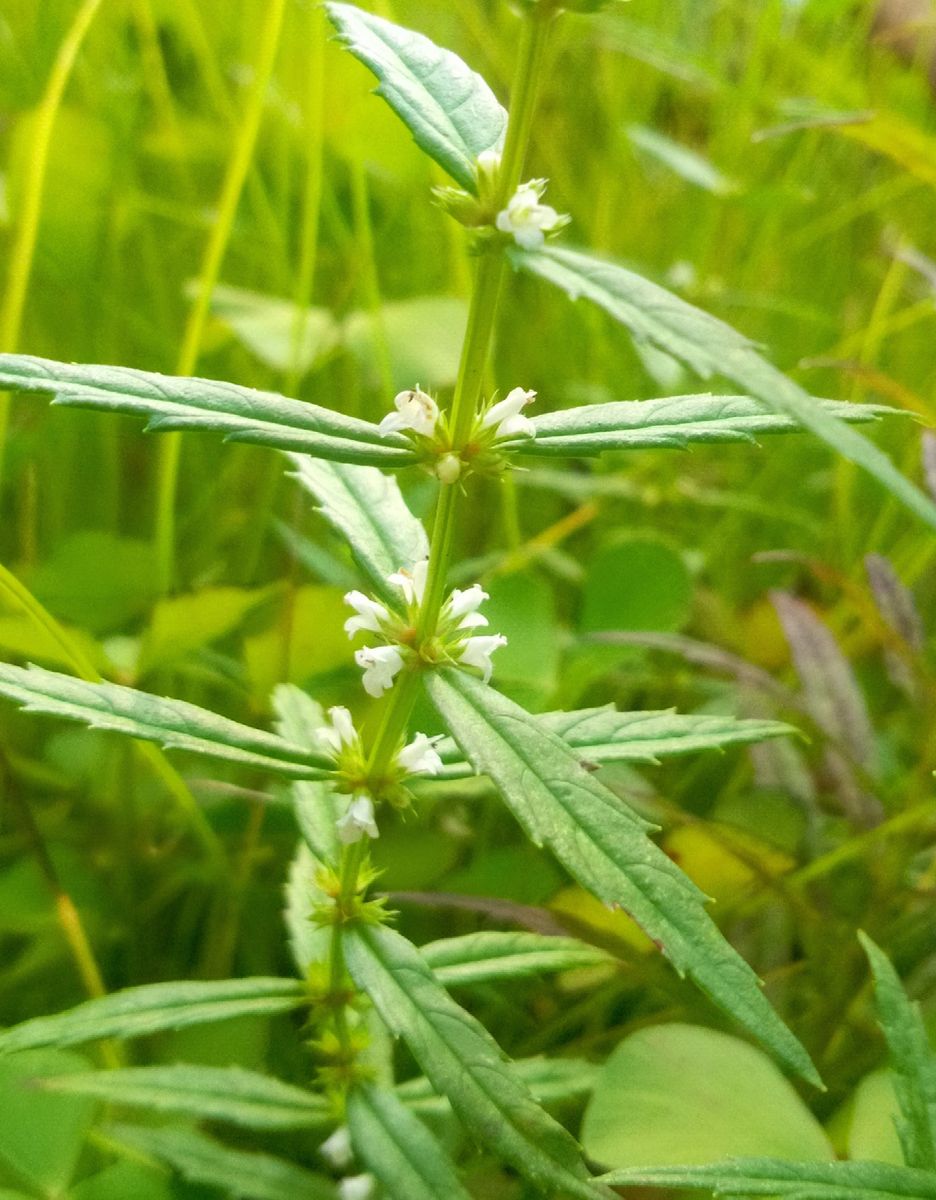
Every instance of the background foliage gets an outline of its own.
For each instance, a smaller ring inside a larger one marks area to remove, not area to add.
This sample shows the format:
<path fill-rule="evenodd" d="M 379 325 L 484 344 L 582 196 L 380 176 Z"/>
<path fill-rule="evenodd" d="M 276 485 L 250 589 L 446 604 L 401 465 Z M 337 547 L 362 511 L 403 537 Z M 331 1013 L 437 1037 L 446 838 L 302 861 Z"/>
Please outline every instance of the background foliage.
<path fill-rule="evenodd" d="M 853 933 L 861 926 L 892 956 L 912 995 L 928 1002 L 933 987 L 933 821 L 932 536 L 865 479 L 806 436 L 553 469 L 537 465 L 508 485 L 493 483 L 463 530 L 464 549 L 491 594 L 491 624 L 510 638 L 496 665 L 499 687 L 538 709 L 600 704 L 786 718 L 812 739 L 643 768 L 606 767 L 605 777 L 663 825 L 666 850 L 718 903 L 717 916 L 813 1054 L 830 1091 L 807 1096 L 812 1118 L 778 1081 L 772 1128 L 806 1122 L 803 1145 L 900 1162 L 861 950 Z M 79 5 L 8 0 L 0 8 L 3 260 L 8 270 L 0 349 L 173 371 L 187 352 L 200 374 L 278 390 L 375 420 L 394 391 L 417 382 L 442 392 L 453 384 L 469 270 L 459 230 L 426 200 L 438 176 L 370 92 L 369 74 L 330 45 L 320 11 L 289 2 L 241 200 L 232 215 L 208 321 L 195 349 L 184 338 L 210 235 L 226 220 L 222 179 L 242 140 L 269 6 L 169 0 L 104 4 L 90 23 L 51 126 L 47 163 L 40 160 L 48 80 Z M 936 169 L 933 103 L 923 69 L 900 62 L 871 30 L 871 7 L 833 0 L 636 2 L 560 24 L 534 135 L 533 170 L 551 179 L 550 201 L 573 216 L 572 236 L 664 282 L 757 340 L 814 395 L 881 401 L 933 418 L 931 218 Z M 122 417 L 74 412 L 17 398 L 2 481 L 0 559 L 69 631 L 71 647 L 104 675 L 264 724 L 272 685 L 287 678 L 334 704 L 356 683 L 343 632 L 342 593 L 353 579 L 341 550 L 266 450 L 190 435 L 182 442 L 177 564 L 167 579 L 154 531 L 161 449 Z M 178 763 L 226 853 L 223 870 L 191 833 L 183 788 L 128 745 L 4 709 L 0 715 L 0 1023 L 66 1007 L 86 994 L 63 931 L 77 906 L 110 989 L 162 979 L 290 972 L 280 916 L 283 879 L 296 837 L 288 805 L 264 778 L 231 768 L 228 787 L 201 782 L 199 764 Z M 728 1095 L 753 1068 L 682 1026 L 720 1024 L 703 999 L 675 979 L 625 918 L 607 913 L 524 844 L 499 805 L 469 780 L 380 838 L 375 854 L 410 937 L 421 940 L 498 925 L 572 931 L 624 960 L 466 997 L 510 1053 L 609 1060 L 583 1126 L 588 1153 L 608 1166 L 629 1166 L 628 1131 L 613 1120 L 645 1037 L 673 1038 L 677 1063 L 714 1055 Z M 574 401 L 641 398 L 698 387 L 667 358 L 637 353 L 609 320 L 517 277 L 496 350 L 495 381 L 537 388 L 542 411 Z M 503 3 L 403 1 L 365 6 L 454 48 L 506 95 L 517 20 Z M 300 1083 L 309 1071 L 289 1018 L 256 1018 L 153 1038 L 140 1060 L 265 1066 Z M 55 1177 L 41 1177 L 13 1133 L 0 1135 L 0 1183 L 48 1190 L 71 1177 L 92 1106 L 69 1098 Z M 0 652 L 68 671 L 75 664 L 0 576 Z M 923 470 L 920 429 L 898 420 L 871 434 L 917 479 Z M 748 1138 L 743 1105 L 703 1154 L 789 1152 Z M 39 219 L 22 314 L 16 308 L 17 241 L 37 193 Z M 479 1196 L 521 1194 L 481 1161 L 472 1184 Z M 432 491 L 418 475 L 404 481 L 413 508 L 424 512 Z M 291 1135 L 275 1150 L 311 1162 L 307 1135 Z M 664 1161 L 687 1143 L 672 1110 L 673 1145 L 641 1161 Z M 57 1075 L 82 1066 L 70 1052 L 34 1070 Z"/>

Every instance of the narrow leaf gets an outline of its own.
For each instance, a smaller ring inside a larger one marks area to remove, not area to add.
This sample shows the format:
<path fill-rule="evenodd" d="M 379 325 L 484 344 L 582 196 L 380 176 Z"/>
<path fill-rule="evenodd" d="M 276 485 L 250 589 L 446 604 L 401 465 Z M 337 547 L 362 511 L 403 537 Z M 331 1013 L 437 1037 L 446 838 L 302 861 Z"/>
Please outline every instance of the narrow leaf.
<path fill-rule="evenodd" d="M 490 777 L 530 837 L 539 845 L 546 844 L 570 873 L 604 903 L 625 909 L 662 948 L 680 973 L 687 973 L 718 1004 L 787 1065 L 811 1081 L 819 1080 L 807 1053 L 770 1006 L 753 971 L 734 950 L 705 912 L 703 894 L 647 836 L 652 827 L 623 805 L 618 798 L 582 767 L 575 752 L 559 737 L 539 726 L 537 719 L 498 692 L 462 671 L 443 669 L 425 676 L 428 693 L 471 764 Z"/>
<path fill-rule="evenodd" d="M 209 982 L 189 981 L 150 984 L 122 990 L 101 998 L 90 1000 L 60 1014 L 33 1018 L 0 1032 L 0 1053 L 46 1046 L 68 1046 L 106 1038 L 134 1038 L 163 1031 L 250 1015 L 272 1015 L 298 1009 L 308 1000 L 303 984 L 293 979 L 264 977 Z"/>
<path fill-rule="evenodd" d="M 789 415 L 846 458 L 868 471 L 896 498 L 929 526 L 936 528 L 936 505 L 899 471 L 887 455 L 850 426 L 827 411 L 757 352 L 752 344 L 734 329 L 662 288 L 615 263 L 570 249 L 548 246 L 538 251 L 510 250 L 515 265 L 558 286 L 573 298 L 586 297 L 628 328 L 637 342 L 647 342 L 679 359 L 703 377 L 720 374 L 762 400 L 769 409 Z"/>
<path fill-rule="evenodd" d="M 463 936 L 437 940 L 421 947 L 420 952 L 440 983 L 446 987 L 465 985 L 611 964 L 615 961 L 611 956 L 574 938 L 545 936 L 528 932 L 481 932 Z"/>
<path fill-rule="evenodd" d="M 360 1086 L 350 1093 L 347 1104 L 347 1119 L 353 1146 L 359 1158 L 382 1186 L 388 1200 L 470 1200 L 459 1180 L 455 1167 L 442 1147 L 425 1126 L 393 1093 L 370 1086 Z"/>
<path fill-rule="evenodd" d="M 373 72 L 380 82 L 377 91 L 409 128 L 418 146 L 472 194 L 477 188 L 474 165 L 481 152 L 501 149 L 508 116 L 482 77 L 470 69 L 457 55 L 439 47 L 426 37 L 344 3 L 326 3 L 326 8 L 344 46 Z"/>
<path fill-rule="evenodd" d="M 671 710 L 632 712 L 620 712 L 609 706 L 566 712 L 560 711 L 536 715 L 534 719 L 543 730 L 560 737 L 586 760 L 593 763 L 616 761 L 656 763 L 659 759 L 737 744 L 746 744 L 789 735 L 796 732 L 791 726 L 765 719 L 739 719 L 716 715 L 677 714 Z M 436 746 L 446 766 L 437 778 L 459 778 L 473 773 L 473 768 L 464 761 L 454 739 L 446 738 Z"/>
<path fill-rule="evenodd" d="M 773 412 L 758 400 L 747 397 L 704 394 L 587 405 L 533 417 L 537 436 L 517 443 L 517 452 L 529 456 L 588 456 L 610 451 L 650 448 L 685 448 L 693 443 L 756 442 L 758 436 L 802 431 L 802 423 L 789 415 Z M 863 406 L 828 400 L 812 401 L 823 412 L 849 423 L 872 422 L 884 414 L 899 411 L 880 406 Z"/>
<path fill-rule="evenodd" d="M 339 815 L 339 798 L 330 785 L 324 781 L 302 780 L 292 784 L 291 792 L 298 825 L 305 841 L 320 863 L 337 863 L 340 849 L 336 823 Z M 290 684 L 280 684 L 274 690 L 272 701 L 277 718 L 277 733 L 291 744 L 313 744 L 318 730 L 325 724 L 323 711 L 320 705 L 299 688 Z"/>
<path fill-rule="evenodd" d="M 604 1182 L 617 1187 L 684 1189 L 710 1192 L 719 1197 L 790 1197 L 796 1200 L 936 1200 L 936 1174 L 873 1162 L 799 1163 L 768 1159 L 738 1159 L 719 1164 L 691 1167 L 630 1168 L 614 1171 L 602 1177 Z"/>
<path fill-rule="evenodd" d="M 163 1161 L 190 1182 L 220 1189 L 225 1193 L 247 1200 L 326 1200 L 335 1200 L 336 1194 L 333 1186 L 327 1179 L 281 1159 L 264 1154 L 238 1150 L 193 1131 L 168 1127 L 156 1128 L 116 1124 L 104 1128 L 108 1138 L 135 1152 Z"/>
<path fill-rule="evenodd" d="M 859 938 L 868 957 L 874 978 L 879 1019 L 888 1045 L 894 1088 L 901 1115 L 897 1125 L 906 1164 L 936 1173 L 936 1062 L 918 1006 L 910 1001 L 890 960 L 868 936 L 859 931 Z"/>
<path fill-rule="evenodd" d="M 387 576 L 404 568 L 408 569 L 428 555 L 428 540 L 422 524 L 408 509 L 395 480 L 372 468 L 345 466 L 311 459 L 301 455 L 294 455 L 295 477 L 303 488 L 315 499 L 322 517 L 337 534 L 348 542 L 353 556 L 372 588 L 394 606 L 400 603 L 399 593 L 387 582 Z"/>
<path fill-rule="evenodd" d="M 87 1096 L 110 1103 L 190 1116 L 200 1120 L 219 1121 L 255 1129 L 300 1129 L 327 1124 L 332 1118 L 331 1106 L 325 1099 L 271 1077 L 237 1067 L 218 1068 L 200 1065 L 179 1064 L 167 1066 L 130 1067 L 118 1070 L 89 1071 L 37 1080 L 42 1090 Z"/>
<path fill-rule="evenodd" d="M 93 683 L 34 666 L 21 668 L 0 663 L 0 694 L 28 711 L 80 722 L 95 728 L 158 743 L 166 749 L 176 749 L 230 761 L 295 778 L 316 778 L 330 765 L 328 761 L 280 737 L 241 724 L 180 700 L 158 697 L 134 689 L 110 683 Z"/>
<path fill-rule="evenodd" d="M 600 1066 L 581 1059 L 535 1057 L 528 1059 L 512 1060 L 511 1073 L 524 1083 L 538 1103 L 545 1106 L 585 1097 L 592 1091 Z M 448 1100 L 436 1092 L 428 1078 L 421 1076 L 406 1081 L 396 1087 L 397 1095 L 420 1114 L 441 1114 L 451 1109 Z"/>
<path fill-rule="evenodd" d="M 64 363 L 27 356 L 0 354 L 0 389 L 25 392 L 53 392 L 55 405 L 126 413 L 147 418 L 146 431 L 191 430 L 211 431 L 223 434 L 226 440 L 256 443 L 348 462 L 366 462 L 391 467 L 414 461 L 414 455 L 406 440 L 397 435 L 383 436 L 374 424 L 317 406 L 230 383 L 198 378 L 176 377 L 121 367 Z"/>
<path fill-rule="evenodd" d="M 347 967 L 358 986 L 368 993 L 382 1019 L 394 1034 L 402 1037 L 435 1089 L 448 1098 L 455 1112 L 475 1139 L 549 1194 L 567 1194 L 592 1199 L 609 1193 L 588 1183 L 586 1171 L 574 1139 L 536 1104 L 526 1087 L 515 1077 L 505 1056 L 483 1026 L 451 999 L 413 945 L 398 933 L 386 927 L 351 926 L 344 939 Z"/>

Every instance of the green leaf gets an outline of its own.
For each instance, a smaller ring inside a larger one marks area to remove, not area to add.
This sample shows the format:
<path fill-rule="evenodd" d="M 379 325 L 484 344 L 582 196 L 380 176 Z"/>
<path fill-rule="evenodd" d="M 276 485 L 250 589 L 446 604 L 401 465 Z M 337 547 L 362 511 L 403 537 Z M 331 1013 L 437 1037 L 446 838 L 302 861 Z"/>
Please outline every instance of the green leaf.
<path fill-rule="evenodd" d="M 380 366 L 382 346 L 386 345 L 393 384 L 399 390 L 410 388 L 416 380 L 427 390 L 450 387 L 456 383 L 461 350 L 467 323 L 468 304 L 462 299 L 444 295 L 424 295 L 382 303 L 378 314 L 365 310 L 350 313 L 343 324 L 343 335 L 348 349 L 367 378 L 374 377 L 374 386 L 381 389 Z M 427 329 L 432 329 L 431 337 L 426 336 Z"/>
<path fill-rule="evenodd" d="M 0 1165 L 13 1170 L 16 1181 L 37 1189 L 42 1196 L 57 1196 L 63 1193 L 74 1172 L 86 1134 L 92 1122 L 96 1106 L 93 1100 L 75 1096 L 51 1096 L 38 1091 L 34 1085 L 35 1080 L 46 1075 L 68 1073 L 66 1078 L 75 1078 L 87 1069 L 88 1063 L 78 1055 L 47 1050 L 33 1050 L 0 1059 Z"/>
<path fill-rule="evenodd" d="M 599 1069 L 597 1065 L 582 1059 L 536 1057 L 511 1061 L 511 1073 L 525 1084 L 539 1104 L 546 1106 L 583 1098 L 592 1091 Z M 396 1087 L 396 1094 L 418 1113 L 429 1115 L 445 1113 L 451 1108 L 447 1099 L 436 1092 L 428 1078 L 421 1076 L 406 1081 Z"/>
<path fill-rule="evenodd" d="M 93 683 L 34 666 L 23 668 L 0 664 L 0 694 L 30 712 L 81 722 L 95 728 L 158 743 L 166 749 L 176 749 L 239 763 L 295 778 L 318 777 L 330 762 L 275 735 L 246 726 L 180 700 L 158 697 L 117 684 Z"/>
<path fill-rule="evenodd" d="M 662 288 L 615 263 L 569 249 L 551 246 L 533 252 L 512 248 L 509 253 L 515 265 L 558 286 L 573 298 L 586 297 L 628 328 L 637 342 L 647 342 L 679 359 L 703 377 L 719 374 L 744 388 L 771 409 L 793 418 L 846 458 L 868 471 L 896 498 L 929 526 L 936 528 L 936 505 L 898 470 L 886 454 L 843 421 L 815 403 L 811 397 L 768 362 L 734 329 Z"/>
<path fill-rule="evenodd" d="M 321 307 L 303 307 L 300 312 L 292 300 L 229 285 L 217 284 L 212 292 L 210 305 L 212 316 L 229 328 L 237 339 L 268 368 L 285 374 L 297 369 L 302 376 L 336 349 L 340 336 L 340 328 L 329 310 Z M 198 290 L 197 282 L 186 288 L 189 299 L 194 299 Z"/>
<path fill-rule="evenodd" d="M 484 80 L 453 53 L 439 47 L 423 35 L 397 26 L 348 4 L 330 2 L 325 6 L 344 46 L 373 72 L 380 82 L 377 91 L 410 129 L 418 146 L 472 194 L 477 190 L 474 165 L 481 152 L 501 149 L 508 116 Z"/>
<path fill-rule="evenodd" d="M 679 973 L 687 973 L 715 1001 L 784 1062 L 811 1082 L 819 1080 L 807 1053 L 770 1006 L 753 971 L 731 947 L 705 911 L 703 895 L 647 835 L 652 828 L 582 767 L 577 755 L 561 738 L 541 727 L 536 718 L 466 672 L 444 668 L 424 676 L 429 695 L 470 762 L 479 771 L 488 775 L 533 841 L 547 845 L 569 872 L 605 904 L 625 909 L 664 950 Z"/>
<path fill-rule="evenodd" d="M 303 985 L 295 980 L 269 976 L 207 982 L 193 981 L 159 983 L 130 988 L 88 1001 L 60 1014 L 33 1018 L 0 1032 L 0 1053 L 49 1046 L 68 1046 L 106 1038 L 135 1038 L 166 1030 L 249 1015 L 270 1015 L 291 1011 L 302 1006 L 308 999 Z"/>
<path fill-rule="evenodd" d="M 526 1088 L 511 1071 L 510 1064 L 485 1028 L 451 999 L 413 945 L 395 931 L 385 927 L 350 926 L 344 939 L 347 968 L 358 986 L 368 993 L 382 1019 L 394 1034 L 403 1038 L 435 1089 L 448 1098 L 456 1114 L 479 1143 L 551 1195 L 566 1193 L 593 1200 L 607 1193 L 587 1183 L 587 1173 L 573 1138 L 538 1106 Z"/>
<path fill-rule="evenodd" d="M 154 669 L 175 663 L 193 652 L 231 633 L 241 625 L 250 613 L 280 593 L 280 589 L 275 586 L 253 589 L 231 587 L 209 587 L 190 594 L 161 598 L 156 604 L 141 642 L 138 671 L 142 675 Z"/>
<path fill-rule="evenodd" d="M 685 448 L 694 443 L 756 442 L 758 435 L 801 432 L 802 422 L 786 414 L 773 412 L 762 402 L 749 397 L 702 394 L 581 406 L 533 417 L 537 436 L 517 443 L 517 453 L 532 456 L 588 456 L 610 451 L 651 448 Z M 819 411 L 842 421 L 858 423 L 875 421 L 885 414 L 897 414 L 900 410 L 874 405 L 861 405 L 817 399 L 812 401 Z"/>
<path fill-rule="evenodd" d="M 146 431 L 192 430 L 220 432 L 227 441 L 249 442 L 341 461 L 397 466 L 415 461 L 411 446 L 399 435 L 382 436 L 376 425 L 311 404 L 225 382 L 196 378 L 168 376 L 121 367 L 69 364 L 27 356 L 0 354 L 0 389 L 24 392 L 55 392 L 55 405 L 120 412 L 147 417 Z"/>
<path fill-rule="evenodd" d="M 574 938 L 546 936 L 525 932 L 480 932 L 468 935 L 437 940 L 421 947 L 420 952 L 442 986 L 449 987 L 612 964 L 614 960 L 611 956 Z"/>
<path fill-rule="evenodd" d="M 620 712 L 611 705 L 567 712 L 560 711 L 534 715 L 536 722 L 545 731 L 561 738 L 589 762 L 623 761 L 656 764 L 660 759 L 713 749 L 718 750 L 730 745 L 742 745 L 794 734 L 795 728 L 779 722 L 760 719 L 739 719 L 718 715 L 679 714 L 672 710 Z M 438 778 L 460 778 L 474 773 L 474 769 L 464 761 L 454 739 L 447 737 L 436 746 L 445 766 Z"/>
<path fill-rule="evenodd" d="M 324 781 L 298 781 L 292 785 L 291 792 L 298 825 L 305 841 L 317 860 L 322 863 L 336 863 L 341 849 L 336 824 L 343 805 L 336 792 Z M 324 714 L 320 705 L 299 688 L 290 684 L 279 684 L 274 690 L 272 700 L 277 719 L 277 733 L 292 745 L 314 743 L 316 733 L 325 723 Z"/>
<path fill-rule="evenodd" d="M 69 1200 L 151 1200 L 179 1200 L 178 1193 L 173 1188 L 172 1182 L 162 1167 L 149 1167 L 133 1162 L 117 1162 L 94 1175 L 86 1177 L 69 1190 Z M 1 1192 L 0 1200 L 6 1200 Z"/>
<path fill-rule="evenodd" d="M 731 1035 L 702 1027 L 673 1023 L 638 1030 L 618 1045 L 599 1073 L 583 1119 L 582 1140 L 589 1159 L 613 1167 L 716 1162 L 731 1156 L 768 1156 L 823 1161 L 834 1159 L 834 1151 L 823 1130 L 777 1067 L 762 1051 Z"/>
<path fill-rule="evenodd" d="M 887 1042 L 893 1074 L 893 1083 L 901 1115 L 897 1126 L 907 1165 L 936 1172 L 936 1062 L 918 1006 L 910 1001 L 889 959 L 867 935 L 859 931 L 859 938 L 868 957 L 874 978 L 879 1019 Z"/>
<path fill-rule="evenodd" d="M 281 1159 L 264 1154 L 237 1150 L 193 1131 L 171 1128 L 152 1128 L 118 1124 L 106 1127 L 105 1132 L 108 1138 L 136 1152 L 164 1162 L 189 1181 L 217 1188 L 246 1200 L 335 1200 L 335 1190 L 327 1179 Z"/>
<path fill-rule="evenodd" d="M 627 136 L 632 143 L 686 181 L 715 195 L 729 195 L 737 190 L 737 184 L 720 171 L 705 157 L 679 142 L 647 126 L 632 123 L 626 129 Z"/>
<path fill-rule="evenodd" d="M 347 1100 L 347 1119 L 353 1147 L 362 1162 L 382 1186 L 388 1200 L 469 1200 L 468 1194 L 459 1181 L 455 1167 L 442 1147 L 425 1126 L 392 1092 L 367 1085 L 353 1089 Z"/>
<path fill-rule="evenodd" d="M 295 475 L 301 485 L 316 500 L 322 517 L 337 534 L 348 542 L 353 556 L 371 587 L 393 606 L 400 604 L 399 592 L 387 582 L 387 576 L 404 568 L 409 569 L 418 561 L 428 556 L 428 541 L 423 525 L 408 509 L 395 480 L 374 469 L 346 466 L 314 460 L 302 455 L 294 455 Z"/>
<path fill-rule="evenodd" d="M 605 1182 L 615 1186 L 695 1190 L 715 1193 L 717 1197 L 790 1197 L 796 1200 L 936 1200 L 936 1175 L 922 1171 L 870 1162 L 800 1163 L 768 1159 L 741 1159 L 711 1166 L 641 1168 L 618 1170 L 602 1177 Z"/>
<path fill-rule="evenodd" d="M 130 1067 L 118 1070 L 87 1071 L 79 1074 L 58 1075 L 38 1081 L 42 1090 L 62 1094 L 81 1095 L 120 1105 L 191 1116 L 201 1120 L 220 1121 L 256 1129 L 298 1129 L 327 1124 L 331 1118 L 331 1105 L 323 1098 L 265 1075 L 233 1066 L 221 1068 L 198 1065 L 179 1064 L 168 1066 Z"/>
<path fill-rule="evenodd" d="M 590 556 L 582 589 L 580 628 L 583 632 L 643 629 L 673 631 L 681 629 L 691 617 L 694 581 L 679 547 L 659 537 L 637 533 L 608 541 Z M 628 587 L 621 587 L 621 580 L 628 580 Z"/>

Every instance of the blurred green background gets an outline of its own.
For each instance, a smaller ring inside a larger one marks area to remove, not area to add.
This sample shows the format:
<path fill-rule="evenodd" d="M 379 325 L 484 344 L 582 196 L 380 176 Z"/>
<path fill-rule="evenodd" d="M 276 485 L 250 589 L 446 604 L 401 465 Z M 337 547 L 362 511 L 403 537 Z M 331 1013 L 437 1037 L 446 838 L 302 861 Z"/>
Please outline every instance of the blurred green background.
<path fill-rule="evenodd" d="M 816 1107 L 825 1118 L 880 1059 L 854 928 L 865 927 L 893 956 L 915 995 L 929 1002 L 936 982 L 933 763 L 936 734 L 932 652 L 933 537 L 875 487 L 803 435 L 746 445 L 611 457 L 594 466 L 538 467 L 486 487 L 462 525 L 459 581 L 480 578 L 491 593 L 491 624 L 511 640 L 496 662 L 498 685 L 537 709 L 603 704 L 786 717 L 812 740 L 605 774 L 663 826 L 666 847 L 719 903 L 716 913 L 812 1051 L 831 1089 Z M 331 43 L 322 11 L 304 0 L 0 0 L 0 350 L 230 379 L 378 419 L 397 389 L 418 382 L 446 399 L 454 379 L 471 267 L 461 230 L 431 204 L 430 187 L 443 181 L 378 99 L 368 73 Z M 836 0 L 630 0 L 594 17 L 564 17 L 552 45 L 527 173 L 550 178 L 549 202 L 574 218 L 566 239 L 614 256 L 738 326 L 814 394 L 885 403 L 934 419 L 936 109 L 927 78 L 926 27 L 909 57 L 874 21 L 874 5 Z M 269 690 L 283 678 L 368 717 L 341 625 L 353 568 L 270 452 L 186 434 L 179 458 L 176 553 L 171 577 L 160 570 L 156 530 L 160 471 L 172 473 L 166 443 L 125 418 L 53 409 L 39 398 L 13 399 L 0 493 L 0 558 L 107 678 L 186 698 L 253 723 L 270 719 Z M 76 903 L 110 988 L 162 978 L 290 970 L 279 915 L 283 877 L 296 838 L 287 805 L 266 780 L 229 772 L 209 785 L 202 763 L 178 763 L 228 854 L 224 872 L 204 861 L 173 791 L 124 744 L 4 708 L 0 714 L 0 1024 L 68 1005 L 84 995 L 54 904 L 57 887 Z M 424 895 L 399 903 L 412 936 L 440 936 L 497 920 L 491 897 L 546 910 L 629 961 L 622 976 L 482 994 L 475 1003 L 510 1052 L 565 1051 L 602 1058 L 627 1032 L 661 1016 L 717 1024 L 717 1015 L 650 956 L 623 917 L 610 917 L 525 844 L 492 796 L 475 785 L 427 796 L 416 817 L 387 831 L 376 847 L 386 889 Z M 667 358 L 635 349 L 604 316 L 514 278 L 497 336 L 490 388 L 535 387 L 540 411 L 575 403 L 706 390 Z M 519 19 L 502 0 L 390 0 L 362 5 L 458 51 L 507 100 Z M 5 584 L 0 590 L 0 655 L 68 670 L 68 657 Z M 267 1062 L 301 1078 L 294 1031 L 256 1026 L 198 1049 L 214 1061 Z M 920 480 L 925 446 L 918 423 L 894 419 L 870 434 Z M 433 484 L 415 472 L 400 481 L 418 514 L 431 509 Z M 626 644 L 594 644 L 590 633 L 625 634 Z M 269 81 L 260 60 L 276 39 Z"/>

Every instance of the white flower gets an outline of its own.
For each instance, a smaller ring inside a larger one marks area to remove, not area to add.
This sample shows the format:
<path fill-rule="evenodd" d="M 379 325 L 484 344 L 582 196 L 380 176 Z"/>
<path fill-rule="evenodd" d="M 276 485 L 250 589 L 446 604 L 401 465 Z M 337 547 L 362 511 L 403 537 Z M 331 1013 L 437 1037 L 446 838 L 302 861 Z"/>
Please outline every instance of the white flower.
<path fill-rule="evenodd" d="M 487 619 L 477 611 L 481 603 L 489 597 L 479 584 L 475 584 L 465 590 L 453 589 L 448 602 L 448 611 L 450 616 L 458 622 L 457 628 L 461 630 L 482 627 L 488 624 Z"/>
<path fill-rule="evenodd" d="M 393 686 L 393 679 L 403 666 L 403 657 L 397 645 L 386 645 L 378 647 L 363 647 L 355 652 L 355 662 L 364 670 L 363 683 L 366 692 L 371 696 L 377 698 Z"/>
<path fill-rule="evenodd" d="M 332 1167 L 338 1170 L 343 1170 L 350 1166 L 353 1158 L 350 1136 L 350 1132 L 347 1126 L 341 1125 L 334 1132 L 319 1148 L 320 1153 Z"/>
<path fill-rule="evenodd" d="M 349 618 L 344 624 L 344 628 L 349 638 L 353 638 L 357 632 L 362 631 L 381 633 L 384 628 L 384 624 L 391 618 L 385 606 L 372 599 L 360 591 L 354 590 L 344 595 L 344 602 L 354 609 L 357 615 Z"/>
<path fill-rule="evenodd" d="M 339 839 L 344 845 L 360 841 L 365 834 L 372 839 L 379 837 L 379 831 L 375 821 L 373 801 L 370 796 L 362 793 L 353 796 L 345 813 L 336 823 Z"/>
<path fill-rule="evenodd" d="M 375 1181 L 373 1176 L 366 1174 L 356 1176 L 347 1177 L 339 1182 L 338 1191 L 340 1200 L 371 1200 L 374 1194 Z"/>
<path fill-rule="evenodd" d="M 478 636 L 470 638 L 464 643 L 459 655 L 461 663 L 481 670 L 483 678 L 485 683 L 489 682 L 493 669 L 491 655 L 499 648 L 507 644 L 507 639 L 502 634 L 487 636 Z"/>
<path fill-rule="evenodd" d="M 408 430 L 430 438 L 434 433 L 440 410 L 434 400 L 417 385 L 415 389 L 406 390 L 397 394 L 393 400 L 396 411 L 388 413 L 380 422 L 378 428 L 382 435 L 392 432 Z"/>
<path fill-rule="evenodd" d="M 354 746 L 358 740 L 358 735 L 354 727 L 350 713 L 347 708 L 336 706 L 329 709 L 328 713 L 331 724 L 323 726 L 316 731 L 316 736 L 320 744 L 328 753 L 337 758 L 344 749 Z"/>
<path fill-rule="evenodd" d="M 435 749 L 435 743 L 441 739 L 441 735 L 431 738 L 421 733 L 417 733 L 412 742 L 399 751 L 397 758 L 397 765 L 408 774 L 423 774 L 436 775 L 442 770 L 443 764 L 441 759 Z"/>
<path fill-rule="evenodd" d="M 530 419 L 522 415 L 522 409 L 535 401 L 536 392 L 518 387 L 511 390 L 505 398 L 488 409 L 481 420 L 484 428 L 495 427 L 496 437 L 500 439 L 521 436 L 535 436 L 535 427 Z"/>
<path fill-rule="evenodd" d="M 410 606 L 422 604 L 428 572 L 428 558 L 418 562 L 409 570 L 404 568 L 399 571 L 388 576 L 388 582 L 399 588 L 403 593 L 405 601 Z"/>
<path fill-rule="evenodd" d="M 462 473 L 462 462 L 456 454 L 448 453 L 439 458 L 436 462 L 434 468 L 435 475 L 443 484 L 450 485 L 456 482 Z"/>
<path fill-rule="evenodd" d="M 558 229 L 567 222 L 552 207 L 539 203 L 545 187 L 545 181 L 534 180 L 520 185 L 503 210 L 496 217 L 496 228 L 504 233 L 511 234 L 522 249 L 533 250 L 542 247 L 545 241 L 545 235 Z"/>

